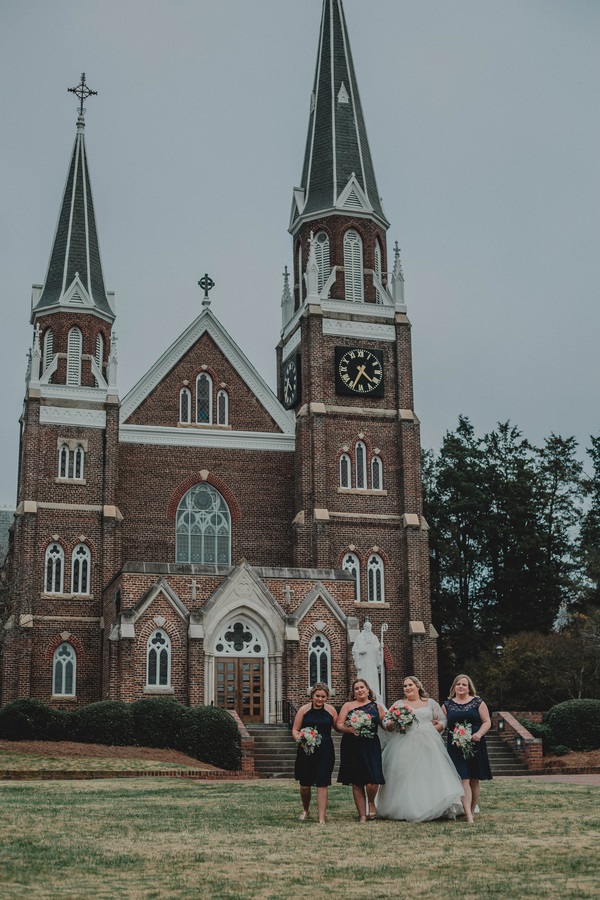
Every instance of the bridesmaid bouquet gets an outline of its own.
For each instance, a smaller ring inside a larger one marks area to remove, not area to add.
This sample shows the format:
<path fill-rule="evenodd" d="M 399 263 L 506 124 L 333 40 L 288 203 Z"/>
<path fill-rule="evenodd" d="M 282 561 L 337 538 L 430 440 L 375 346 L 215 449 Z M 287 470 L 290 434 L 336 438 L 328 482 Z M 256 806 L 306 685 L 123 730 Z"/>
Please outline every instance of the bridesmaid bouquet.
<path fill-rule="evenodd" d="M 411 707 L 406 704 L 401 703 L 397 703 L 392 705 L 385 715 L 382 724 L 384 728 L 391 723 L 393 727 L 392 730 L 402 734 L 406 733 L 407 728 L 414 724 L 418 727 L 419 723 L 418 717 Z"/>
<path fill-rule="evenodd" d="M 477 750 L 477 744 L 472 741 L 472 727 L 470 723 L 457 723 L 453 729 L 452 740 L 452 744 L 460 749 L 464 759 L 468 759 L 474 756 Z"/>
<path fill-rule="evenodd" d="M 360 737 L 371 738 L 375 737 L 375 729 L 373 729 L 373 721 L 371 716 L 363 710 L 353 710 L 348 716 L 344 724 L 346 727 L 350 727 L 354 729 Z"/>
<path fill-rule="evenodd" d="M 300 730 L 297 743 L 304 751 L 308 755 L 313 754 L 316 748 L 321 744 L 322 736 L 317 730 L 311 727 L 306 727 Z"/>

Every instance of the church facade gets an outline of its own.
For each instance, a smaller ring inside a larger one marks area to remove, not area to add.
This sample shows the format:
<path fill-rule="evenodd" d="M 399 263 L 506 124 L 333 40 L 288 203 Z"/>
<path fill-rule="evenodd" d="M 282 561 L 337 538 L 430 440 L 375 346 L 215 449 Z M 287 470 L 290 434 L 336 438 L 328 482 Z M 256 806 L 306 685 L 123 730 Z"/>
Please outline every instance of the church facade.
<path fill-rule="evenodd" d="M 355 675 L 352 647 L 366 620 L 381 644 L 380 693 L 390 700 L 400 696 L 402 677 L 413 672 L 437 695 L 436 634 L 430 620 L 427 526 L 422 514 L 419 423 L 413 408 L 411 342 L 399 254 L 387 246 L 388 223 L 381 204 L 366 133 L 341 0 L 324 0 L 305 157 L 300 186 L 294 189 L 290 224 L 294 260 L 281 299 L 282 334 L 276 350 L 277 394 L 272 391 L 214 315 L 207 294 L 200 314 L 122 400 L 118 395 L 114 297 L 105 288 L 87 159 L 82 106 L 64 195 L 45 282 L 32 288 L 33 339 L 21 427 L 17 505 L 6 569 L 12 592 L 12 611 L 2 644 L 1 703 L 30 696 L 65 709 L 99 700 L 167 695 L 189 704 L 212 704 L 235 710 L 247 722 L 281 722 L 288 704 L 304 703 L 310 683 L 325 680 L 342 703 Z"/>

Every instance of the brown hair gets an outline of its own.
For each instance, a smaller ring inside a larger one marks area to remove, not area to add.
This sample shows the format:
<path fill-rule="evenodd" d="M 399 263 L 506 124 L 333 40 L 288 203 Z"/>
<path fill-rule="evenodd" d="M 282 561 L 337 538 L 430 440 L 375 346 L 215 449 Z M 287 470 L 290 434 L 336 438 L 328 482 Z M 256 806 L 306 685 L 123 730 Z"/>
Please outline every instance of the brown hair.
<path fill-rule="evenodd" d="M 422 701 L 428 699 L 428 695 L 425 690 L 420 680 L 416 676 L 412 675 L 407 675 L 403 680 L 403 685 L 406 680 L 410 680 L 414 683 L 418 690 L 419 696 Z"/>
<path fill-rule="evenodd" d="M 449 693 L 449 698 L 453 698 L 456 692 L 455 690 L 455 686 L 460 679 L 466 679 L 468 683 L 470 693 L 474 696 L 476 696 L 476 690 L 475 686 L 473 682 L 469 676 L 465 674 L 458 674 L 454 679 L 451 686 Z"/>
<path fill-rule="evenodd" d="M 327 684 L 323 682 L 317 682 L 310 688 L 309 695 L 312 700 L 316 692 L 320 690 L 325 691 L 328 699 L 330 698 L 330 690 Z"/>
<path fill-rule="evenodd" d="M 356 699 L 354 696 L 354 691 L 355 685 L 359 683 L 363 683 L 366 687 L 368 691 L 368 697 L 370 701 L 375 700 L 375 695 L 372 689 L 365 679 L 361 678 L 356 678 L 353 682 L 351 686 L 350 695 L 350 700 Z"/>

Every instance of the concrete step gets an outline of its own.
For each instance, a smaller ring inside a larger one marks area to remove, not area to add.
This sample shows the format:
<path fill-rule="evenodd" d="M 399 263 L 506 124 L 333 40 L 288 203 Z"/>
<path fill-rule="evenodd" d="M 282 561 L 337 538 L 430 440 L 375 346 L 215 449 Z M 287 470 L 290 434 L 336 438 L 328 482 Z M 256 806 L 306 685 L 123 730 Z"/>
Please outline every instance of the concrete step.
<path fill-rule="evenodd" d="M 254 739 L 255 757 L 255 770 L 260 777 L 293 778 L 296 755 L 296 744 L 288 727 L 279 725 L 249 725 L 248 730 Z M 496 776 L 521 776 L 528 773 L 527 768 L 505 744 L 496 732 L 490 731 L 487 736 L 487 746 L 492 774 Z M 332 735 L 336 752 L 336 764 L 333 781 L 337 776 L 339 762 L 341 734 L 335 733 Z"/>

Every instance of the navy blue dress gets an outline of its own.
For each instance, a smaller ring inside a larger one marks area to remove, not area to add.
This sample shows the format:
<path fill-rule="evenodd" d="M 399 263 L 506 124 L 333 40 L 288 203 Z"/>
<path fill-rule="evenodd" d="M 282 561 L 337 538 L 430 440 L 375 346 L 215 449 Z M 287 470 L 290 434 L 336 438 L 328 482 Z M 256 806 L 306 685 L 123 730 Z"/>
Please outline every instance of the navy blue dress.
<path fill-rule="evenodd" d="M 477 779 L 482 780 L 492 780 L 485 736 L 477 744 L 477 750 L 472 757 L 465 759 L 460 749 L 452 744 L 452 733 L 456 724 L 469 723 L 472 727 L 472 733 L 477 732 L 482 723 L 479 713 L 479 707 L 483 702 L 482 698 L 476 696 L 466 703 L 460 704 L 451 699 L 444 700 L 444 704 L 447 714 L 447 726 L 448 730 L 447 749 L 461 780 Z"/>
<path fill-rule="evenodd" d="M 381 746 L 377 731 L 380 721 L 377 702 L 372 701 L 354 709 L 366 711 L 372 718 L 373 723 L 372 728 L 374 737 L 358 737 L 353 734 L 343 734 L 341 744 L 340 755 L 340 767 L 337 781 L 341 784 L 363 786 L 370 784 L 384 784 L 385 780 L 383 775 Z"/>
<path fill-rule="evenodd" d="M 333 725 L 333 716 L 323 707 L 319 709 L 312 707 L 304 714 L 300 728 L 309 727 L 315 728 L 322 737 L 321 743 L 312 754 L 308 754 L 298 745 L 295 767 L 295 779 L 303 786 L 310 786 L 325 787 L 331 785 L 331 778 L 335 762 L 335 753 L 331 733 Z"/>

